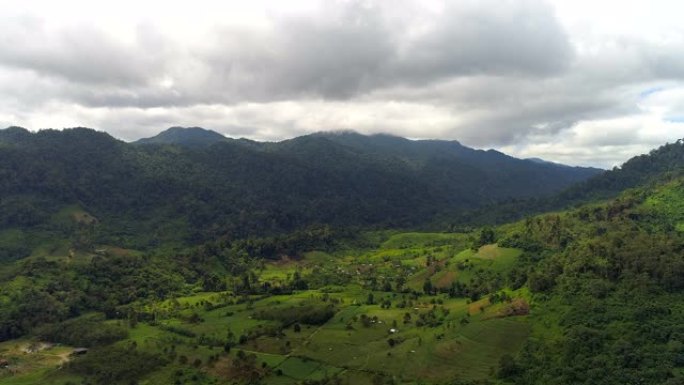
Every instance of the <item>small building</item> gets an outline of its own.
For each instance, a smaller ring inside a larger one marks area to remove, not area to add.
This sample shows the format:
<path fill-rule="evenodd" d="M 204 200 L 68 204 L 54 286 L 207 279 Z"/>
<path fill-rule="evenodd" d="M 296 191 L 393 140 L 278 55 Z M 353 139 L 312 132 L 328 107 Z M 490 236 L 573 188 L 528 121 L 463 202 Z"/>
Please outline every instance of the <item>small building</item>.
<path fill-rule="evenodd" d="M 388 331 L 392 334 L 396 333 L 399 331 L 395 328 L 392 328 Z"/>
<path fill-rule="evenodd" d="M 77 356 L 86 354 L 88 351 L 88 349 L 86 348 L 75 348 L 71 353 L 70 355 L 73 356 Z"/>

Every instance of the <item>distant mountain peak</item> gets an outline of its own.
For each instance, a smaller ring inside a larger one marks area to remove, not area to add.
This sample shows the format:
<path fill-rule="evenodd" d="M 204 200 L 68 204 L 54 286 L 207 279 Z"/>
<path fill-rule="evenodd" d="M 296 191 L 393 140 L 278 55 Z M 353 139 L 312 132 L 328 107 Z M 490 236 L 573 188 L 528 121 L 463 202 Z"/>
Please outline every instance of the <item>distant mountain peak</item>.
<path fill-rule="evenodd" d="M 0 142 L 5 142 L 14 143 L 19 142 L 26 139 L 30 137 L 31 135 L 30 131 L 22 127 L 15 126 L 11 126 L 4 129 L 0 129 Z"/>
<path fill-rule="evenodd" d="M 27 129 L 22 127 L 16 126 L 11 126 L 4 129 L 0 129 L 0 134 L 7 135 L 29 135 L 31 132 Z"/>
<path fill-rule="evenodd" d="M 26 133 L 30 132 L 29 130 L 23 127 L 17 126 L 10 126 L 6 128 L 5 127 L 4 131 L 9 131 L 22 132 L 26 132 Z"/>
<path fill-rule="evenodd" d="M 199 127 L 185 127 L 173 126 L 153 137 L 140 139 L 133 144 L 172 144 L 186 146 L 205 146 L 220 142 L 228 141 L 228 138 L 217 132 Z"/>
<path fill-rule="evenodd" d="M 527 160 L 531 161 L 535 163 L 542 163 L 540 164 L 549 163 L 554 163 L 545 160 L 541 158 L 536 157 L 532 157 L 530 158 L 525 158 L 525 160 Z"/>

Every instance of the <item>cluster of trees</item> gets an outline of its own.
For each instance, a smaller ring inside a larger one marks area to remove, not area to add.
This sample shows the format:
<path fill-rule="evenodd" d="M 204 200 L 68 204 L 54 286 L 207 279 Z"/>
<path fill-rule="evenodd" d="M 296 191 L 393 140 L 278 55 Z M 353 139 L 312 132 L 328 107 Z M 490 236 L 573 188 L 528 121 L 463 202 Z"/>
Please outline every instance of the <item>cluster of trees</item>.
<path fill-rule="evenodd" d="M 311 325 L 322 325 L 335 315 L 336 311 L 334 305 L 330 304 L 303 304 L 296 306 L 290 306 L 286 307 L 280 306 L 260 310 L 255 313 L 255 317 L 262 319 L 279 321 L 285 327 L 301 323 Z"/>
<path fill-rule="evenodd" d="M 101 322 L 103 317 L 93 316 L 88 316 L 56 323 L 43 325 L 34 332 L 35 336 L 42 340 L 66 344 L 71 346 L 84 347 L 93 347 L 107 345 L 128 337 L 128 330 L 126 327 L 114 324 Z"/>
<path fill-rule="evenodd" d="M 159 355 L 138 350 L 134 348 L 124 348 L 116 346 L 109 346 L 105 348 L 92 349 L 84 356 L 72 361 L 67 364 L 67 370 L 94 379 L 95 383 L 104 385 L 124 383 L 137 383 L 137 380 L 161 366 L 165 365 L 167 361 Z"/>
<path fill-rule="evenodd" d="M 334 232 L 324 226 L 301 231 L 284 237 L 253 238 L 231 241 L 222 239 L 178 252 L 161 251 L 142 256 L 95 256 L 88 262 L 72 262 L 32 258 L 21 262 L 5 271 L 6 275 L 1 280 L 23 275 L 26 279 L 4 290 L 5 301 L 0 309 L 0 341 L 24 336 L 42 324 L 61 325 L 70 330 L 69 324 L 59 323 L 92 310 L 104 313 L 109 318 L 125 319 L 131 322 L 154 320 L 155 314 L 130 308 L 130 304 L 141 301 L 156 301 L 190 293 L 193 286 L 208 291 L 230 290 L 241 295 L 258 295 L 281 294 L 309 288 L 309 283 L 319 286 L 339 281 L 340 274 L 319 274 L 320 270 L 305 278 L 297 271 L 292 278 L 277 285 L 259 281 L 257 273 L 263 265 L 265 258 L 274 258 L 277 253 L 297 253 L 310 248 L 325 247 L 345 241 L 346 233 Z M 46 336 L 53 333 L 45 329 Z"/>
<path fill-rule="evenodd" d="M 6 301 L 0 309 L 0 340 L 16 338 L 31 332 L 35 327 L 44 324 L 57 323 L 93 310 L 102 312 L 109 318 L 126 318 L 128 312 L 123 306 L 144 299 L 158 300 L 189 292 L 186 282 L 192 282 L 194 274 L 183 274 L 186 270 L 176 263 L 162 262 L 159 258 L 131 257 L 94 257 L 91 262 L 70 264 L 66 262 L 50 261 L 40 258 L 30 259 L 14 267 L 9 277 L 21 276 L 25 278 L 21 283 L 9 286 L 4 290 Z"/>

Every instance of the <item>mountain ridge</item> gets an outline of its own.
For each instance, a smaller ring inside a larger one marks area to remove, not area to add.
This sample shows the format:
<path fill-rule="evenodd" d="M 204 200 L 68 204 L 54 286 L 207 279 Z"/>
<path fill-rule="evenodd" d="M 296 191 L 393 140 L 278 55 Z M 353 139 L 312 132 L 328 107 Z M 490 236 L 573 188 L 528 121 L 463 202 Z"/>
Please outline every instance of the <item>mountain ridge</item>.
<path fill-rule="evenodd" d="M 355 226 L 382 226 L 411 227 L 428 225 L 438 216 L 451 216 L 461 211 L 514 198 L 519 199 L 551 194 L 596 174 L 597 170 L 540 165 L 496 152 L 471 149 L 456 142 L 438 141 L 416 141 L 384 135 L 368 136 L 357 134 L 312 134 L 280 142 L 257 142 L 217 137 L 218 133 L 208 134 L 219 141 L 206 145 L 196 141 L 191 145 L 161 143 L 144 145 L 123 142 L 106 133 L 84 128 L 62 130 L 43 130 L 31 133 L 18 130 L 0 131 L 0 154 L 6 161 L 0 164 L 0 207 L 7 215 L 0 220 L 0 228 L 40 226 L 60 207 L 78 205 L 101 220 L 102 233 L 108 236 L 126 227 L 125 235 L 137 248 L 139 240 L 151 241 L 146 233 L 157 234 L 154 242 L 182 241 L 191 243 L 228 234 L 234 237 L 279 233 L 321 224 L 344 227 Z M 158 230 L 172 225 L 174 230 Z"/>
<path fill-rule="evenodd" d="M 352 148 L 379 149 L 385 149 L 395 146 L 405 149 L 411 146 L 421 146 L 430 150 L 453 150 L 458 153 L 463 153 L 477 154 L 488 153 L 492 155 L 505 156 L 509 158 L 544 165 L 572 168 L 600 172 L 605 170 L 597 167 L 577 166 L 554 162 L 539 158 L 518 158 L 499 151 L 495 149 L 477 149 L 465 146 L 457 140 L 425 139 L 411 139 L 387 133 L 364 134 L 351 130 L 329 131 L 320 131 L 279 141 L 257 141 L 249 139 L 228 137 L 213 130 L 195 126 L 190 127 L 172 126 L 152 136 L 126 142 L 116 138 L 104 131 L 100 131 L 85 127 L 66 128 L 59 130 L 50 128 L 33 131 L 17 126 L 11 126 L 0 130 L 0 141 L 13 142 L 30 137 L 33 133 L 39 133 L 43 131 L 52 132 L 77 129 L 89 130 L 106 135 L 117 141 L 137 145 L 172 145 L 196 147 L 202 147 L 220 143 L 231 142 L 265 149 L 305 138 L 323 138 L 339 144 L 345 144 Z"/>
<path fill-rule="evenodd" d="M 489 153 L 495 155 L 502 155 L 514 159 L 542 164 L 580 169 L 595 170 L 599 172 L 604 170 L 596 167 L 587 167 L 567 165 L 538 158 L 517 158 L 494 149 L 476 149 L 462 145 L 458 140 L 424 139 L 410 139 L 388 133 L 364 134 L 351 130 L 329 131 L 320 131 L 279 141 L 267 142 L 255 141 L 243 138 L 231 138 L 212 130 L 199 127 L 187 127 L 173 126 L 151 137 L 139 139 L 129 143 L 138 144 L 165 144 L 193 146 L 204 146 L 222 142 L 233 141 L 258 147 L 273 147 L 284 143 L 300 141 L 304 138 L 323 138 L 339 144 L 343 144 L 353 148 L 364 149 L 386 150 L 393 147 L 405 150 L 412 146 L 420 146 L 432 151 L 437 149 L 442 150 L 453 150 L 459 153 Z"/>

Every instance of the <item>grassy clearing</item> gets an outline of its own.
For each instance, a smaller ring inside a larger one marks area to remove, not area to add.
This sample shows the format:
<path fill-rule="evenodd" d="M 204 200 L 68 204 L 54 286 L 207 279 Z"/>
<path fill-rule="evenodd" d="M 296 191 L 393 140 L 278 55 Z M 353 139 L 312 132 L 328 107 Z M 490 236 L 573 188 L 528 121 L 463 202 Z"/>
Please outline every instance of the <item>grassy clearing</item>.
<path fill-rule="evenodd" d="M 403 249 L 415 247 L 434 247 L 446 245 L 457 245 L 462 248 L 467 240 L 467 235 L 459 233 L 403 233 L 390 236 L 389 239 L 382 243 L 379 249 Z"/>
<path fill-rule="evenodd" d="M 53 214 L 51 219 L 53 223 L 58 224 L 66 225 L 77 224 L 82 224 L 86 225 L 95 224 L 98 220 L 78 205 L 70 205 L 62 208 L 54 214 Z"/>
<path fill-rule="evenodd" d="M 40 344 L 30 340 L 16 340 L 0 343 L 0 358 L 6 359 L 9 363 L 8 367 L 0 370 L 0 384 L 6 385 L 40 384 L 62 384 L 75 378 L 57 369 L 69 361 L 69 355 L 73 349 L 72 347 L 60 345 L 51 346 Z"/>

